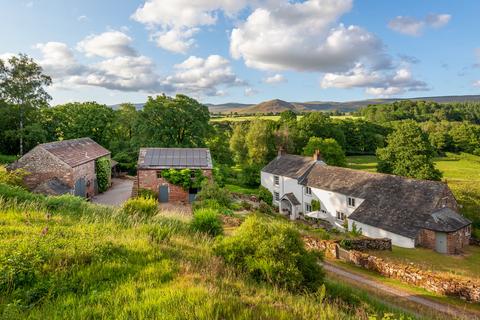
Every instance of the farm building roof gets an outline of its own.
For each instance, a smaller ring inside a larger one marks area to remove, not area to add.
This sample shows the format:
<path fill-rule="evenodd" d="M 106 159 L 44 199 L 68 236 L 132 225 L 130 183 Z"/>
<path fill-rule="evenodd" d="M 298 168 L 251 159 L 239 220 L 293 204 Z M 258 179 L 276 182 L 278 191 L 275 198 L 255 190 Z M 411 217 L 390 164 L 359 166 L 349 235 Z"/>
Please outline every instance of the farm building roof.
<path fill-rule="evenodd" d="M 262 169 L 262 171 L 268 173 L 277 175 L 284 176 L 291 178 L 296 179 L 300 178 L 315 162 L 311 157 L 306 157 L 295 155 L 287 154 L 283 154 L 278 156 Z"/>
<path fill-rule="evenodd" d="M 212 161 L 209 149 L 205 148 L 141 148 L 139 153 L 138 166 L 139 169 L 167 169 L 171 168 L 182 169 L 186 168 L 195 169 L 212 169 Z"/>
<path fill-rule="evenodd" d="M 38 146 L 49 152 L 62 161 L 71 167 L 75 167 L 85 163 L 110 154 L 110 151 L 109 151 L 91 139 L 89 138 L 79 138 L 81 139 L 65 140 L 42 144 Z"/>

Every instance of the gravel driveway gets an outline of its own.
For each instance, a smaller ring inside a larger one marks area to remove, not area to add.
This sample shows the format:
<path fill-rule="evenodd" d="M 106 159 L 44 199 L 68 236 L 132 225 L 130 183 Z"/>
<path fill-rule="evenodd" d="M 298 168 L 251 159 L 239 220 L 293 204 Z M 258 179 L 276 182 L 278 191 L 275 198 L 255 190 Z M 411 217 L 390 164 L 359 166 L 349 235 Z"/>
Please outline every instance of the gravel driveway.
<path fill-rule="evenodd" d="M 111 188 L 107 190 L 107 191 L 92 198 L 91 202 L 105 205 L 116 206 L 121 206 L 124 202 L 130 198 L 134 181 L 129 179 L 112 178 L 112 184 Z"/>

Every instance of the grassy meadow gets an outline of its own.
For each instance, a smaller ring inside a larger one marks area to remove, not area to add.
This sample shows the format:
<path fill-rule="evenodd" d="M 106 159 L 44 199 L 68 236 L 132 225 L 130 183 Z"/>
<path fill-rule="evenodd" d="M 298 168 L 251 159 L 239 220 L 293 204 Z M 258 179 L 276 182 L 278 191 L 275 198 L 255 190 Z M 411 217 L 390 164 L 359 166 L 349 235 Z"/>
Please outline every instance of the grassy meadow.
<path fill-rule="evenodd" d="M 258 116 L 254 115 L 249 115 L 251 116 L 232 116 L 212 117 L 210 121 L 213 122 L 236 122 L 251 121 L 255 119 L 259 118 L 263 120 L 268 120 L 277 121 L 281 118 L 280 117 L 279 115 L 262 115 Z M 363 117 L 359 117 L 347 115 L 342 115 L 340 116 L 330 116 L 330 118 L 335 119 L 356 119 L 361 118 Z M 298 121 L 300 119 L 304 116 L 300 115 L 296 117 Z"/>
<path fill-rule="evenodd" d="M 189 218 L 159 213 L 146 217 L 92 204 L 71 196 L 49 197 L 34 195 L 20 189 L 0 184 L 0 319 L 7 319 L 255 319 L 381 319 L 386 313 L 395 318 L 407 319 L 408 315 L 384 304 L 362 291 L 325 279 L 326 294 L 321 286 L 315 293 L 295 293 L 255 281 L 234 269 L 214 254 L 212 248 L 217 240 L 202 233 L 193 232 L 189 225 Z"/>

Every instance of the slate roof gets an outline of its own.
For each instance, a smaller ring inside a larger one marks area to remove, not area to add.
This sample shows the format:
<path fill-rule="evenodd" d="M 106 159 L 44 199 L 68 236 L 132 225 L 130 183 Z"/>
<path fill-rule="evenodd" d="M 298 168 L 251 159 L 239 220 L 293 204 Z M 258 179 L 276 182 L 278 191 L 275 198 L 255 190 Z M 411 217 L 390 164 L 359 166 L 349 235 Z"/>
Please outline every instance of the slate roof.
<path fill-rule="evenodd" d="M 163 169 L 174 168 L 181 169 L 185 168 L 196 169 L 211 169 L 213 168 L 210 150 L 206 148 L 141 148 L 139 153 L 138 166 L 139 169 Z"/>
<path fill-rule="evenodd" d="M 71 167 L 75 167 L 85 163 L 110 154 L 110 151 L 109 151 L 89 138 L 79 138 L 81 139 L 65 140 L 42 144 L 38 146 L 49 152 L 62 161 Z"/>
<path fill-rule="evenodd" d="M 315 162 L 311 157 L 306 157 L 295 155 L 288 154 L 284 154 L 278 156 L 262 169 L 262 171 L 268 173 L 281 176 L 285 176 L 290 178 L 297 179 L 301 177 Z"/>
<path fill-rule="evenodd" d="M 300 203 L 296 197 L 293 193 L 286 193 L 288 194 L 283 194 L 285 195 L 281 198 L 284 199 L 282 198 L 287 198 L 293 206 L 294 205 L 300 205 Z"/>
<path fill-rule="evenodd" d="M 283 155 L 273 160 L 263 171 L 297 179 L 299 184 L 334 192 L 364 200 L 349 217 L 349 219 L 383 229 L 410 238 L 415 238 L 422 228 L 443 232 L 453 232 L 472 223 L 452 209 L 444 207 L 446 203 L 457 203 L 446 183 L 432 181 L 411 179 L 398 176 L 368 172 L 326 165 L 308 158 L 289 155 Z M 306 159 L 310 159 L 309 163 Z"/>

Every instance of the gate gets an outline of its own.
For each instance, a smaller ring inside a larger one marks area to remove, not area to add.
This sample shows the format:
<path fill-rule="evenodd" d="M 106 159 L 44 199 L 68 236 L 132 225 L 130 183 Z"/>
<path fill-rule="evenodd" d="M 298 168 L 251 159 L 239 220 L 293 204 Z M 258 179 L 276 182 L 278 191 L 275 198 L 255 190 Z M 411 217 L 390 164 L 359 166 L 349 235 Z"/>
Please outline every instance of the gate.
<path fill-rule="evenodd" d="M 86 197 L 86 183 L 85 178 L 79 178 L 75 183 L 75 187 L 74 194 L 75 196 Z"/>
<path fill-rule="evenodd" d="M 169 190 L 168 185 L 160 185 L 159 188 L 159 202 L 162 203 L 167 203 L 169 200 Z"/>

